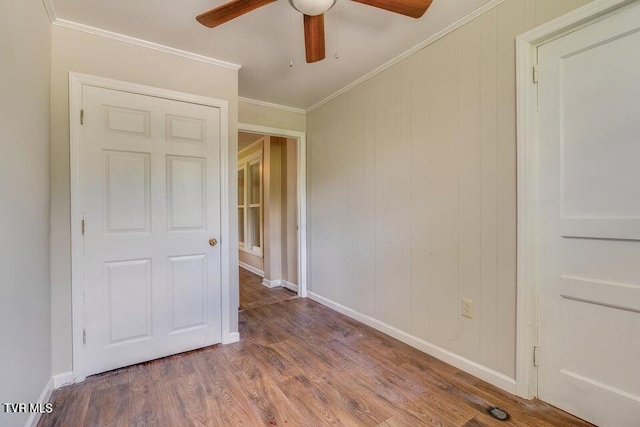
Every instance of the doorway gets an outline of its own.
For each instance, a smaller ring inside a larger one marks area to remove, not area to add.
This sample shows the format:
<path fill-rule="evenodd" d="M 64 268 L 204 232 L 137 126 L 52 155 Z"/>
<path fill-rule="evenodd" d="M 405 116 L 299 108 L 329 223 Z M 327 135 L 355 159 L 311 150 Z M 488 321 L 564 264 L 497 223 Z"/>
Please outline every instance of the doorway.
<path fill-rule="evenodd" d="M 240 124 L 238 138 L 238 231 L 239 285 L 240 289 L 239 310 L 244 310 L 276 303 L 301 296 L 306 289 L 302 258 L 304 252 L 301 215 L 305 192 L 300 190 L 304 177 L 301 173 L 305 161 L 300 162 L 305 135 L 296 132 L 274 129 L 269 129 Z"/>

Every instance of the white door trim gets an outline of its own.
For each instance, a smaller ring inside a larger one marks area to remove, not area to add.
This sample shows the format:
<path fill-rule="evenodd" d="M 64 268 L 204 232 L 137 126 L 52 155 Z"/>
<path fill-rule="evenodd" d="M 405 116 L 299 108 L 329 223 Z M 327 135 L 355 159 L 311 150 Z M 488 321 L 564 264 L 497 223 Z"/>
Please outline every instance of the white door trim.
<path fill-rule="evenodd" d="M 73 376 L 74 382 L 82 381 L 86 378 L 82 347 L 84 323 L 83 302 L 84 285 L 83 280 L 83 238 L 81 228 L 81 222 L 83 215 L 83 203 L 81 190 L 83 152 L 82 151 L 82 130 L 80 119 L 82 104 L 82 86 L 91 86 L 120 91 L 219 108 L 220 112 L 220 142 L 221 204 L 221 259 L 222 343 L 229 343 L 239 341 L 239 334 L 231 332 L 231 306 L 230 279 L 231 269 L 236 267 L 231 265 L 231 244 L 225 244 L 230 238 L 229 179 L 229 136 L 228 132 L 229 114 L 228 101 L 104 78 L 71 72 L 69 78 L 70 146 L 70 175 L 71 197 L 72 290 L 73 358 Z"/>
<path fill-rule="evenodd" d="M 298 239 L 298 296 L 305 299 L 308 295 L 307 277 L 307 223 L 306 164 L 306 133 L 302 132 L 243 123 L 238 123 L 238 131 L 256 134 L 274 136 L 295 139 L 298 141 L 298 154 L 297 163 L 298 171 L 297 175 L 298 213 L 298 222 L 299 226 Z"/>
<path fill-rule="evenodd" d="M 518 216 L 517 233 L 517 335 L 516 368 L 516 390 L 518 396 L 530 399 L 537 395 L 537 370 L 534 366 L 534 347 L 537 342 L 537 332 L 538 318 L 537 314 L 538 292 L 535 255 L 536 249 L 536 176 L 535 172 L 537 139 L 537 87 L 534 81 L 533 70 L 537 62 L 537 51 L 538 47 L 575 30 L 640 2 L 640 0 L 595 0 L 586 5 L 517 37 L 516 41 L 517 83 L 517 207 Z"/>

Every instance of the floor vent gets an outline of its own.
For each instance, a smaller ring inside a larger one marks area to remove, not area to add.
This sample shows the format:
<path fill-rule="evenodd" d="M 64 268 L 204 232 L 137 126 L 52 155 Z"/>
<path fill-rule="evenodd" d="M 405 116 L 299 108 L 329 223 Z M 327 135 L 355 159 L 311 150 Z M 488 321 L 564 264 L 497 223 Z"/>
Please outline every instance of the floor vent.
<path fill-rule="evenodd" d="M 506 421 L 509 419 L 509 415 L 507 412 L 500 408 L 497 407 L 493 407 L 488 410 L 489 414 L 494 418 L 501 421 Z"/>

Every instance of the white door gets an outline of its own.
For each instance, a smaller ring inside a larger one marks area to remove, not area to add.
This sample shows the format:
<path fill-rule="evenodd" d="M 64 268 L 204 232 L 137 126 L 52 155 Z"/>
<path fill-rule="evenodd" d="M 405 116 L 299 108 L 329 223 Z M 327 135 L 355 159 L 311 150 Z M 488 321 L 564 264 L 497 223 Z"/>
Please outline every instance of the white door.
<path fill-rule="evenodd" d="M 84 347 L 85 371 L 89 375 L 221 342 L 221 261 L 219 245 L 211 246 L 209 240 L 220 237 L 220 113 L 216 108 L 89 86 L 83 86 L 84 124 L 82 128 L 83 172 L 81 193 L 85 224 L 84 245 L 84 277 L 86 343 Z"/>
<path fill-rule="evenodd" d="M 623 427 L 640 427 L 640 6 L 637 5 L 541 46 L 538 51 L 540 74 L 539 88 L 537 189 L 538 193 L 537 244 L 537 264 L 539 293 L 539 398 L 600 426 Z"/>

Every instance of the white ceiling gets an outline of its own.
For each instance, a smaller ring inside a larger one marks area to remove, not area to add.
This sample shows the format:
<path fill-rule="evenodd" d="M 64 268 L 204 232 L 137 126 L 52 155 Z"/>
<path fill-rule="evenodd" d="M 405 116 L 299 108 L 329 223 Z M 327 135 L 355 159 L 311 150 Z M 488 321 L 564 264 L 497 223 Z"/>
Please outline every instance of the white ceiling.
<path fill-rule="evenodd" d="M 302 15 L 292 9 L 287 0 L 280 0 L 213 29 L 206 28 L 195 22 L 195 16 L 226 2 L 226 0 L 53 0 L 57 17 L 241 65 L 239 73 L 239 96 L 304 109 L 313 105 L 474 11 L 491 0 L 436 0 L 424 16 L 417 20 L 347 0 L 339 0 L 336 6 L 326 16 L 327 59 L 318 63 L 310 64 L 305 63 Z M 340 59 L 333 58 L 337 48 Z M 290 59 L 294 62 L 294 67 L 289 67 Z"/>

